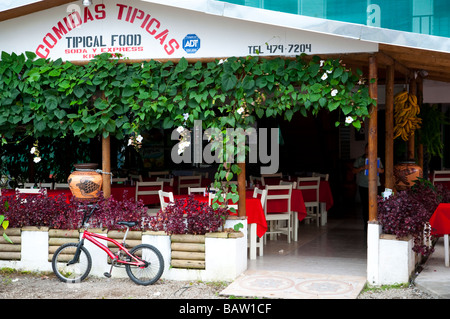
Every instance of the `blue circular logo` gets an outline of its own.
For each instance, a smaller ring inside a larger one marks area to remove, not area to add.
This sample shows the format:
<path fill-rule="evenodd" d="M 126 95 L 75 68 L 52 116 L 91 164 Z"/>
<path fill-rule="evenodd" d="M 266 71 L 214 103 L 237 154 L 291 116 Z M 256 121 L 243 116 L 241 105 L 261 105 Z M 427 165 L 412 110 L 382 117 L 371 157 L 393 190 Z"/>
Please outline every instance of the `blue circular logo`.
<path fill-rule="evenodd" d="M 182 45 L 184 50 L 188 53 L 193 54 L 191 53 L 196 53 L 200 48 L 200 38 L 195 34 L 188 34 L 183 40 Z"/>

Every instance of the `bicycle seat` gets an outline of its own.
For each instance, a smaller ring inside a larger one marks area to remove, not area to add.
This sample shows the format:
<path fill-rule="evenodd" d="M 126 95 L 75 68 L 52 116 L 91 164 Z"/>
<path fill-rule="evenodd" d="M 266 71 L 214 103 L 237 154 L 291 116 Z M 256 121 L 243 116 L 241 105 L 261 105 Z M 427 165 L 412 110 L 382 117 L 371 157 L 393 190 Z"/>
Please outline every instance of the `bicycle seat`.
<path fill-rule="evenodd" d="M 120 221 L 116 223 L 119 225 L 123 225 L 131 228 L 132 227 L 136 226 L 138 222 L 134 221 Z"/>

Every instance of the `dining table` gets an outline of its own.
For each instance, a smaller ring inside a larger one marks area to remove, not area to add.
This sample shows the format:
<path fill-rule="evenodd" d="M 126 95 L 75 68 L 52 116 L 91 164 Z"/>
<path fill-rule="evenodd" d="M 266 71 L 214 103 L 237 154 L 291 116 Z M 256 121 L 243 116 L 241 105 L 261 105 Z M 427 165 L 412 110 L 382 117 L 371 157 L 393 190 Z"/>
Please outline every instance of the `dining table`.
<path fill-rule="evenodd" d="M 327 222 L 327 214 L 329 210 L 333 207 L 334 203 L 333 197 L 329 181 L 322 179 L 321 178 L 319 188 L 319 199 L 321 212 L 322 216 L 321 221 L 323 227 Z M 315 191 L 312 189 L 302 189 L 301 192 L 303 203 L 310 201 L 315 201 Z M 292 179 L 288 180 L 277 177 L 271 177 L 264 180 L 266 185 L 279 185 L 280 181 L 284 180 L 290 182 L 295 182 L 297 179 Z M 293 193 L 292 200 L 296 199 L 299 200 L 298 190 L 293 189 Z M 307 217 L 302 212 L 298 212 L 300 221 Z M 305 184 L 307 185 L 307 181 Z M 297 208 L 298 210 L 298 203 Z"/>
<path fill-rule="evenodd" d="M 135 200 L 136 196 L 136 186 L 119 184 L 111 184 L 111 194 L 115 200 L 120 200 L 124 198 Z M 142 200 L 145 206 L 152 206 L 159 205 L 160 203 L 159 195 L 155 194 L 150 195 L 139 195 L 139 199 Z M 156 186 L 147 186 L 145 187 L 140 187 L 140 190 L 146 191 L 157 190 L 160 188 Z M 167 185 L 169 184 L 163 184 L 163 192 L 174 192 L 174 187 Z"/>
<path fill-rule="evenodd" d="M 449 245 L 450 223 L 450 203 L 440 203 L 433 214 L 429 220 L 429 222 L 431 229 L 431 234 L 438 237 L 444 237 L 444 250 L 445 266 L 449 268 Z"/>
<path fill-rule="evenodd" d="M 47 196 L 51 197 L 64 196 L 67 203 L 69 203 L 72 196 L 70 189 L 63 189 L 51 190 L 47 189 Z M 16 194 L 16 193 L 15 189 L 1 189 L 1 195 L 4 196 L 10 196 Z M 34 196 L 38 194 L 36 194 L 22 194 L 22 196 Z"/>
<path fill-rule="evenodd" d="M 291 195 L 291 204 L 290 211 L 297 212 L 298 221 L 302 221 L 306 217 L 307 213 L 305 203 L 303 197 L 302 190 L 298 189 L 293 189 Z M 267 213 L 282 213 L 288 211 L 287 201 L 283 199 L 277 199 L 273 200 L 270 200 L 266 202 L 267 207 L 266 208 Z M 250 188 L 246 190 L 246 198 L 253 197 L 254 191 L 255 190 Z M 274 191 L 277 193 L 284 192 L 282 191 Z"/>
<path fill-rule="evenodd" d="M 246 208 L 247 224 L 256 224 L 256 230 L 257 236 L 261 238 L 265 234 L 267 230 L 267 224 L 266 220 L 260 199 L 255 198 L 251 197 L 247 197 L 245 202 Z M 205 196 L 202 194 L 196 194 L 192 195 L 194 199 L 200 202 L 204 202 L 209 203 L 209 196 Z M 174 195 L 174 200 L 187 198 L 190 195 Z M 238 216 L 239 213 L 237 209 L 236 212 L 230 213 L 232 215 Z"/>

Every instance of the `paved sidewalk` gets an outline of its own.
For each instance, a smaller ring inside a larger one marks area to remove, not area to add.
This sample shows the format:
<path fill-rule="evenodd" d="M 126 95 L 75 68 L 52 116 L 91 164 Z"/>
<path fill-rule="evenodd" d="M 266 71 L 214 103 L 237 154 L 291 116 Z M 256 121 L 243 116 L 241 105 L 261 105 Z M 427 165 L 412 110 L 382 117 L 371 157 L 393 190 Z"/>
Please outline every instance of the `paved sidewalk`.
<path fill-rule="evenodd" d="M 435 296 L 437 298 L 446 299 L 450 299 L 450 267 L 445 267 L 444 250 L 444 240 L 442 236 L 438 240 L 435 246 L 435 250 L 431 256 L 428 259 L 424 265 L 424 269 L 422 270 L 414 281 L 416 287 Z"/>

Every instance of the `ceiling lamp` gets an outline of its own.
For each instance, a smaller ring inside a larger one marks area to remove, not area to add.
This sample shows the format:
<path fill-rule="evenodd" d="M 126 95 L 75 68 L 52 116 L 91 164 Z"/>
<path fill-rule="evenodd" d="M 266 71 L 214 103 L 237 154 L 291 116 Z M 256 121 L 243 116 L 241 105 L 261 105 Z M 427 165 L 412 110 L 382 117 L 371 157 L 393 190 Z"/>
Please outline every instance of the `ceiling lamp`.
<path fill-rule="evenodd" d="M 92 3 L 92 1 L 90 0 L 83 0 L 83 5 L 86 6 L 90 6 Z"/>

